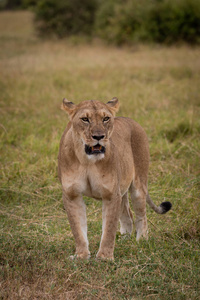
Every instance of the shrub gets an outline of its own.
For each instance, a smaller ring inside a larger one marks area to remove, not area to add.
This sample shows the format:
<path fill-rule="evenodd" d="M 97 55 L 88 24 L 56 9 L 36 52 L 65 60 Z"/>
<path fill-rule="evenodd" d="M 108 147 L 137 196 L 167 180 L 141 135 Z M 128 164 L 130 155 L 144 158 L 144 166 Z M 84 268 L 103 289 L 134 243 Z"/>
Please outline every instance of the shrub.
<path fill-rule="evenodd" d="M 91 35 L 93 28 L 93 26 L 97 4 L 96 0 L 55 0 L 40 0 L 37 5 L 35 11 L 36 15 L 36 19 L 35 17 L 37 28 L 41 35 L 45 35 L 54 34 L 61 38 L 66 36 L 80 34 L 84 34 Z"/>
<path fill-rule="evenodd" d="M 119 0 L 102 1 L 96 17 L 96 33 L 102 38 L 112 43 L 119 44 L 136 41 L 152 41 L 162 43 L 175 43 L 178 41 L 184 41 L 190 43 L 196 43 L 200 42 L 200 0 L 125 0 L 127 1 Z"/>
<path fill-rule="evenodd" d="M 97 36 L 111 43 L 119 45 L 125 43 L 132 43 L 136 41 L 151 41 L 161 43 L 175 43 L 178 41 L 184 41 L 188 43 L 200 43 L 200 0 L 105 0 L 43 0 L 39 0 L 36 11 L 36 23 L 40 33 L 43 35 L 54 34 L 60 37 L 79 34 L 90 35 L 93 33 Z M 30 2 L 37 0 L 23 0 L 23 3 Z"/>
<path fill-rule="evenodd" d="M 0 0 L 0 10 L 12 10 L 27 9 L 35 7 L 38 1 L 39 0 Z"/>
<path fill-rule="evenodd" d="M 137 40 L 139 31 L 141 40 L 145 35 L 144 20 L 147 10 L 143 5 L 144 4 L 150 4 L 143 0 L 125 0 L 127 1 L 119 0 L 113 0 L 107 1 L 105 0 L 101 5 L 97 12 L 96 19 L 96 31 L 99 36 L 107 41 L 112 43 L 119 44 L 127 43 Z"/>
<path fill-rule="evenodd" d="M 36 7 L 36 6 L 38 2 L 38 0 L 22 0 L 22 7 L 25 9 L 30 9 Z"/>
<path fill-rule="evenodd" d="M 200 40 L 200 0 L 175 0 L 177 1 L 169 0 L 164 0 L 166 1 L 161 1 L 152 7 L 148 14 L 148 21 L 147 19 L 149 37 L 156 42 L 163 43 L 174 43 L 178 41 L 184 41 L 190 43 L 198 43 Z"/>
<path fill-rule="evenodd" d="M 17 9 L 21 8 L 22 4 L 22 0 L 1 0 L 0 3 L 0 9 L 4 9 L 8 10 L 13 9 Z"/>

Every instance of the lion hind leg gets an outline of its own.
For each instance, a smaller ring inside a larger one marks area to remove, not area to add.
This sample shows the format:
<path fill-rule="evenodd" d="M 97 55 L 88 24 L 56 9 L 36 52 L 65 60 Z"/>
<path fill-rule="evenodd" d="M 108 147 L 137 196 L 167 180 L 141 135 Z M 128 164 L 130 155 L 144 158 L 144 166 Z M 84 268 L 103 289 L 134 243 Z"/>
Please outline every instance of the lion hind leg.
<path fill-rule="evenodd" d="M 133 228 L 133 215 L 131 210 L 130 209 L 128 197 L 128 191 L 122 198 L 121 208 L 120 215 L 120 232 L 122 235 L 127 234 L 131 235 Z"/>
<path fill-rule="evenodd" d="M 141 188 L 141 186 L 137 187 L 137 188 L 132 184 L 130 188 L 130 192 L 133 208 L 135 213 L 135 217 L 136 237 L 136 241 L 139 241 L 141 237 L 144 237 L 146 239 L 148 239 L 148 229 L 147 225 L 146 208 L 146 188 Z"/>

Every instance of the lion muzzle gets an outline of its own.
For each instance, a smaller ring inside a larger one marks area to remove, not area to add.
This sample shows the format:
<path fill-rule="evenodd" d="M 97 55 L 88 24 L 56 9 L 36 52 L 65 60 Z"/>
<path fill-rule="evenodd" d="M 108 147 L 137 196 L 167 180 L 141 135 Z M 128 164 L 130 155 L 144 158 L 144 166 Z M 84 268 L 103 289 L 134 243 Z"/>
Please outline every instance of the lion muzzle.
<path fill-rule="evenodd" d="M 93 155 L 104 154 L 106 149 L 105 148 L 105 147 L 99 144 L 98 144 L 94 146 L 89 147 L 91 146 L 87 145 L 85 145 L 85 151 L 87 155 Z"/>

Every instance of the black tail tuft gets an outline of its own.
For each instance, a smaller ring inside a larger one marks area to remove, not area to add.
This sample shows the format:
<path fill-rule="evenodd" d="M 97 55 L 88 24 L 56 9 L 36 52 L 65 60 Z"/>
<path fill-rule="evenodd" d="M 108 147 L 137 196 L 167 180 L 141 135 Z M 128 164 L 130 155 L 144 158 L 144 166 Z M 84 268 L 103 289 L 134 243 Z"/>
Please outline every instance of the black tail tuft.
<path fill-rule="evenodd" d="M 164 214 L 168 212 L 172 207 L 172 204 L 170 202 L 166 201 L 167 202 L 162 202 L 160 205 L 160 206 L 162 209 L 162 214 Z"/>

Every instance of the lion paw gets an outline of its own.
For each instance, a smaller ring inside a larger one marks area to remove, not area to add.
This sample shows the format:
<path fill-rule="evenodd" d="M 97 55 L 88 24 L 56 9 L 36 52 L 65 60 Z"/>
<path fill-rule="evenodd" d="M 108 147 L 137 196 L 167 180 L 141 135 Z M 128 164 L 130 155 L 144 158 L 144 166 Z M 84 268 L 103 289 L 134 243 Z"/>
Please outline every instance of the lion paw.
<path fill-rule="evenodd" d="M 72 255 L 68 258 L 71 260 L 82 259 L 90 259 L 90 253 L 81 253 L 79 254 Z"/>
<path fill-rule="evenodd" d="M 98 252 L 96 256 L 96 259 L 103 260 L 109 260 L 114 261 L 114 257 L 113 254 L 106 253 L 100 252 Z"/>

